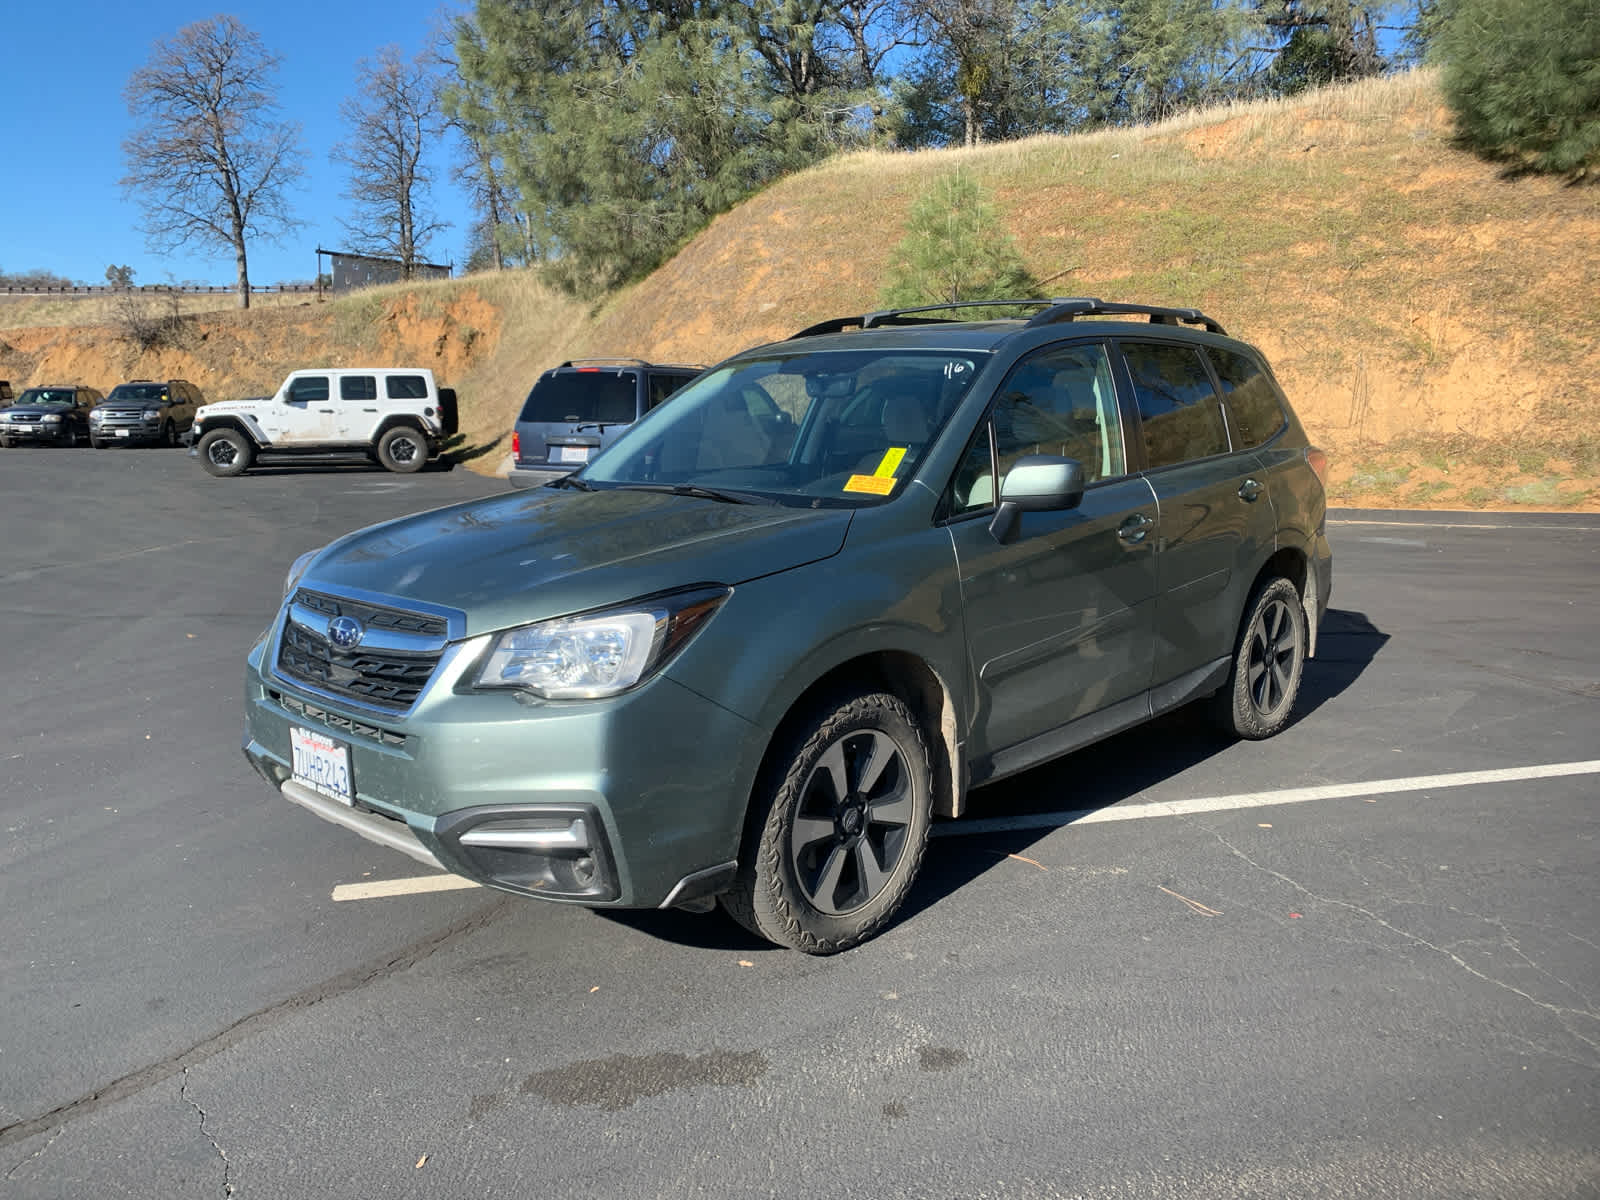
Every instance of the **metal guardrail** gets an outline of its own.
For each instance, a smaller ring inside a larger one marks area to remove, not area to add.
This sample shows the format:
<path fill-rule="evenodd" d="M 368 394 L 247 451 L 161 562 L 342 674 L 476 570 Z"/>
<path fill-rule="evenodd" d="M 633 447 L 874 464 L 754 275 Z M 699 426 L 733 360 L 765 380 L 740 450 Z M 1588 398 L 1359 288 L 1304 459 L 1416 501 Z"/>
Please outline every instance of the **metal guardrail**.
<path fill-rule="evenodd" d="M 0 295 L 35 296 L 85 296 L 127 294 L 151 294 L 156 295 L 176 293 L 188 295 L 233 294 L 238 290 L 235 285 L 137 285 L 126 287 L 116 287 L 109 285 L 38 286 L 0 285 Z M 320 290 L 314 283 L 280 283 L 271 285 L 251 285 L 250 293 L 315 293 Z"/>

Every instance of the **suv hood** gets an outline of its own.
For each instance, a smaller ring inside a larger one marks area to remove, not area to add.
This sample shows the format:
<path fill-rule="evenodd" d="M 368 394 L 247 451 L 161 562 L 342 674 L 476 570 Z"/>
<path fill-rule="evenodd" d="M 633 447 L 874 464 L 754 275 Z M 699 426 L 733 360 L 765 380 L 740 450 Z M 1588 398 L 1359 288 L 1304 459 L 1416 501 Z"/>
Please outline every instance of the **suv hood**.
<path fill-rule="evenodd" d="M 832 556 L 840 550 L 852 515 L 849 510 L 727 504 L 701 498 L 628 490 L 591 492 L 542 488 L 424 513 L 356 531 L 321 551 L 300 581 L 301 586 L 359 589 L 403 600 L 410 598 L 463 611 L 468 636 L 620 603 L 642 596 L 701 583 L 736 584 Z"/>

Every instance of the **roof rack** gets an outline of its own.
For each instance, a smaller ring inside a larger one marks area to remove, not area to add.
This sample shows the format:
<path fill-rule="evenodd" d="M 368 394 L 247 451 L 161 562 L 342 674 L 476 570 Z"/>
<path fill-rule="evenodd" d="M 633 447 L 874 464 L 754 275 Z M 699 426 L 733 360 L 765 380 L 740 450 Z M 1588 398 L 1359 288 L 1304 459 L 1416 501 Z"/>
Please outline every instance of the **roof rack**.
<path fill-rule="evenodd" d="M 1070 321 L 1080 317 L 1103 315 L 1146 315 L 1155 324 L 1196 324 L 1221 335 L 1226 332 L 1220 324 L 1197 309 L 1160 307 L 1106 302 L 1096 298 L 1082 297 L 1060 297 L 1051 299 L 1019 299 L 962 301 L 898 309 L 882 310 L 856 316 L 834 318 L 813 324 L 792 335 L 789 340 L 840 332 L 853 327 L 863 330 L 884 326 L 941 323 L 949 318 L 921 317 L 917 314 L 967 308 L 1036 307 L 1042 310 L 1028 319 L 1027 326 L 1034 326 Z"/>
<path fill-rule="evenodd" d="M 652 362 L 637 358 L 625 357 L 598 357 L 568 360 L 559 364 L 558 368 L 594 366 L 641 367 L 666 367 L 704 371 L 704 364 L 685 363 Z"/>

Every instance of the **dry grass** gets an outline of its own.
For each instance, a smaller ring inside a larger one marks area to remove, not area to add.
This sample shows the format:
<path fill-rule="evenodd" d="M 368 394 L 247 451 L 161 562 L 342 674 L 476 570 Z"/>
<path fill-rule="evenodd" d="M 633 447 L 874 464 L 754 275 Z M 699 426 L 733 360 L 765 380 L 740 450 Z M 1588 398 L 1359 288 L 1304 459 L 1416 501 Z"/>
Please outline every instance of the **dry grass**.
<path fill-rule="evenodd" d="M 0 329 L 71 325 L 88 326 L 114 323 L 121 295 L 108 293 L 73 296 L 26 296 L 0 295 Z M 232 294 L 218 293 L 193 294 L 178 293 L 178 311 L 186 316 L 238 310 Z M 298 307 L 315 302 L 315 294 L 293 293 L 258 293 L 252 295 L 252 308 L 259 309 Z M 166 303 L 169 293 L 147 292 L 136 295 Z"/>

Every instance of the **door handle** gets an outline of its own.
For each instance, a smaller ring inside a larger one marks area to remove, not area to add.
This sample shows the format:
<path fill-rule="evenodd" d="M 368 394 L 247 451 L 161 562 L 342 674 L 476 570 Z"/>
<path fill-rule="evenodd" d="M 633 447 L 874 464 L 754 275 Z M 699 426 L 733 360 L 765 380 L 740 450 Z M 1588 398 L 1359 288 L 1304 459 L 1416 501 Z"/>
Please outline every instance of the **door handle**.
<path fill-rule="evenodd" d="M 362 410 L 365 412 L 371 413 L 375 413 L 379 411 L 379 409 L 375 407 L 367 407 Z"/>
<path fill-rule="evenodd" d="M 330 414 L 336 411 L 332 408 L 324 408 L 317 411 Z"/>
<path fill-rule="evenodd" d="M 1137 544 L 1143 541 L 1154 524 L 1154 519 L 1145 514 L 1139 513 L 1131 516 L 1124 520 L 1117 530 L 1117 536 L 1127 544 Z"/>
<path fill-rule="evenodd" d="M 1260 495 L 1263 489 L 1263 485 L 1253 478 L 1249 478 L 1240 485 L 1238 492 L 1239 497 L 1247 502 L 1254 502 Z"/>

